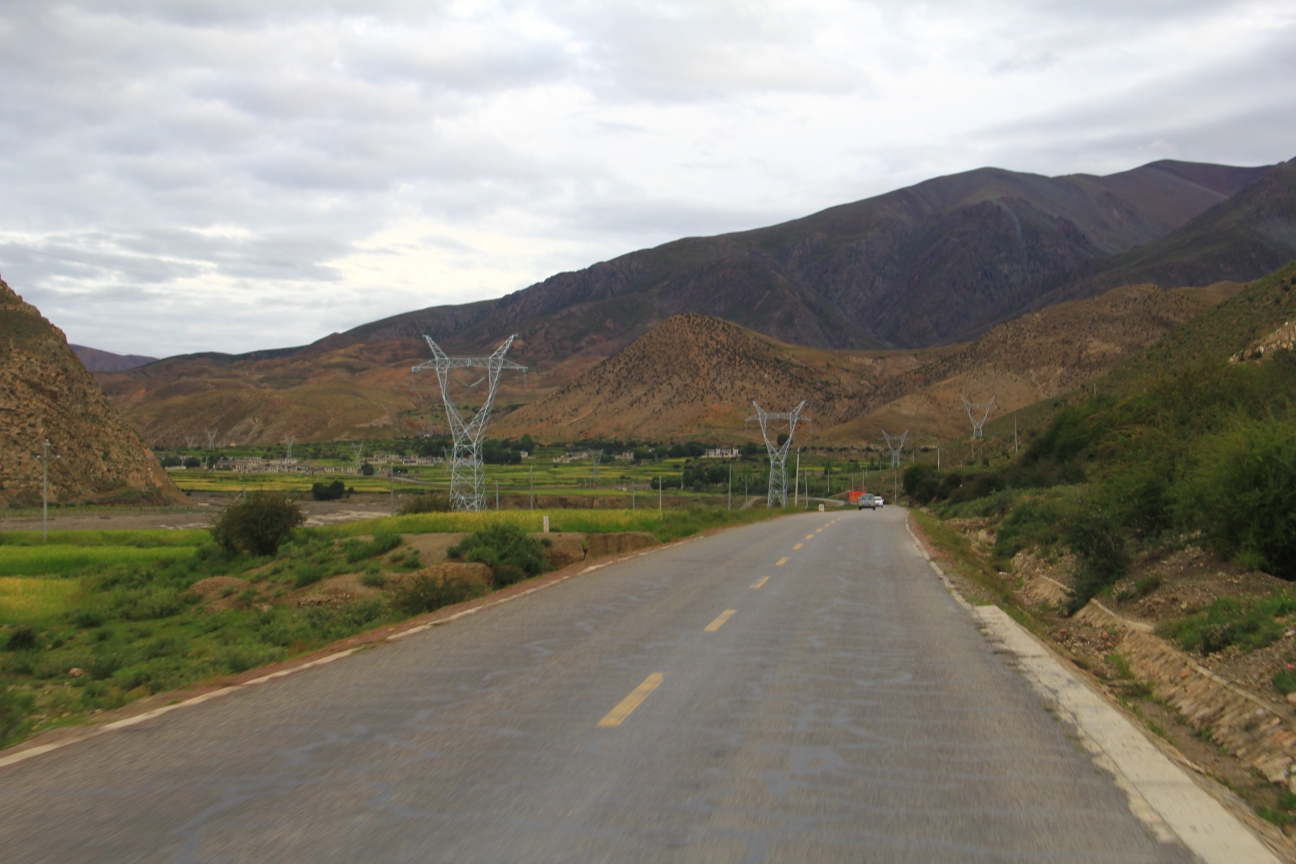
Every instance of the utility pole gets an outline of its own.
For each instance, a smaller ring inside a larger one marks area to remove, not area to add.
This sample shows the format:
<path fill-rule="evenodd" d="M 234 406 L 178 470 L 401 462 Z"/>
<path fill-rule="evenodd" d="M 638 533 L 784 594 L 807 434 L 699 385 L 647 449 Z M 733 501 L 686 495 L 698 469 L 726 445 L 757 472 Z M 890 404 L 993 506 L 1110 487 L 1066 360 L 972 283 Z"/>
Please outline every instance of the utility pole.
<path fill-rule="evenodd" d="M 534 496 L 534 465 L 531 464 L 529 472 L 529 485 L 530 509 L 534 510 L 535 499 Z"/>
<path fill-rule="evenodd" d="M 732 462 L 729 466 L 728 491 L 728 505 L 727 509 L 731 511 L 732 509 Z"/>
<path fill-rule="evenodd" d="M 43 499 L 42 522 L 42 543 L 47 542 L 48 536 L 48 501 L 49 485 L 48 478 L 49 450 L 51 443 L 47 438 L 42 445 L 42 455 L 39 457 L 42 461 L 43 473 Z M 55 458 L 61 458 L 56 455 Z"/>

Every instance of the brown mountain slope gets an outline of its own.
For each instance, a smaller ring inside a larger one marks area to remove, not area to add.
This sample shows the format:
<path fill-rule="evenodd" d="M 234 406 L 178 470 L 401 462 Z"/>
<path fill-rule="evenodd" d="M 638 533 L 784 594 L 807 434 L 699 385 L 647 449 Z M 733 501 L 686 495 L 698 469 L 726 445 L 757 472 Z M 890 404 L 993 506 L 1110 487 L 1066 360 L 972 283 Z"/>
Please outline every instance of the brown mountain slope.
<path fill-rule="evenodd" d="M 111 406 L 96 382 L 69 347 L 64 335 L 0 280 L 0 505 L 32 505 L 41 501 L 42 465 L 37 457 L 46 438 L 52 443 L 50 469 L 51 499 L 58 501 L 180 501 L 185 500 L 140 439 Z"/>
<path fill-rule="evenodd" d="M 158 358 L 138 355 L 122 355 L 85 346 L 73 345 L 69 346 L 90 372 L 108 371 L 122 371 L 155 362 Z"/>
<path fill-rule="evenodd" d="M 728 440 L 744 435 L 744 419 L 753 413 L 752 399 L 771 411 L 786 411 L 804 399 L 807 403 L 806 413 L 818 424 L 835 425 L 849 418 L 881 381 L 938 358 L 942 352 L 887 352 L 831 351 L 787 345 L 727 321 L 706 315 L 684 314 L 665 320 L 620 352 L 543 399 L 501 418 L 493 425 L 492 435 L 539 434 L 542 439 L 567 440 L 598 436 L 666 440 L 687 436 L 710 437 Z M 746 430 L 747 436 L 760 435 L 754 426 Z"/>
<path fill-rule="evenodd" d="M 497 300 L 419 310 L 358 327 L 336 338 L 379 341 L 428 333 L 451 344 L 480 351 L 506 333 L 519 332 L 528 345 L 520 357 L 546 363 L 607 340 L 623 346 L 669 316 L 691 311 L 721 317 L 787 342 L 826 348 L 922 347 L 958 341 L 1029 309 L 1038 296 L 1096 261 L 1153 242 L 1248 186 L 1268 170 L 1162 161 L 1110 176 L 1073 175 L 1051 178 L 988 167 L 944 177 L 770 227 L 713 237 L 683 239 L 556 276 Z"/>
<path fill-rule="evenodd" d="M 1094 379 L 1150 345 L 1227 294 L 1222 286 L 1207 296 L 1192 290 L 1166 291 L 1150 284 L 1123 287 L 1091 299 L 1056 305 L 995 327 L 981 338 L 937 362 L 897 377 L 874 392 L 862 407 L 866 415 L 826 432 L 823 443 L 850 443 L 877 438 L 880 428 L 902 430 L 908 428 L 915 434 L 948 438 L 966 435 L 971 428 L 960 397 L 982 403 L 996 396 L 995 417 L 1052 397 Z"/>
<path fill-rule="evenodd" d="M 994 394 L 1001 411 L 1009 411 L 1065 391 L 1093 379 L 1210 305 L 1186 293 L 1143 285 L 1121 288 L 1096 298 L 1052 307 L 992 329 L 973 344 L 926 352 L 827 351 L 787 345 L 722 320 L 702 315 L 682 315 L 666 320 L 624 350 L 538 402 L 498 420 L 492 434 L 533 434 L 544 440 L 601 436 L 669 439 L 692 436 L 731 440 L 743 436 L 743 419 L 751 414 L 752 398 L 771 410 L 786 410 L 804 398 L 817 424 L 806 438 L 831 446 L 858 446 L 876 441 L 880 427 L 948 438 L 963 434 L 967 423 L 959 395 L 982 402 Z"/>

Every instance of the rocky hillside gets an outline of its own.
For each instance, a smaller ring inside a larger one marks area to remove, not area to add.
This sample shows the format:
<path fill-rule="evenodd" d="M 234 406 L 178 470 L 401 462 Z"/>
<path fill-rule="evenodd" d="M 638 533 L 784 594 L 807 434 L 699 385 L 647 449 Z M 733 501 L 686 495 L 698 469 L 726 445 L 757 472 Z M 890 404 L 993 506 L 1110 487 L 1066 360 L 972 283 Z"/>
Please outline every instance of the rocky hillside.
<path fill-rule="evenodd" d="M 543 438 L 563 440 L 594 436 L 669 439 L 685 436 L 715 436 L 726 441 L 743 435 L 745 418 L 753 414 L 752 399 L 771 411 L 786 411 L 804 399 L 816 425 L 835 425 L 852 416 L 880 382 L 937 358 L 940 352 L 836 352 L 786 345 L 720 318 L 687 313 L 665 320 L 625 349 L 548 396 L 495 422 L 492 433 L 500 435 L 539 431 Z M 746 430 L 750 436 L 760 435 L 754 424 Z"/>
<path fill-rule="evenodd" d="M 1055 305 L 995 327 L 977 340 L 942 359 L 888 381 L 866 399 L 860 418 L 830 431 L 825 440 L 846 442 L 877 437 L 879 428 L 909 428 L 918 434 L 948 438 L 966 434 L 970 428 L 961 397 L 983 403 L 996 396 L 996 417 L 1058 395 L 1096 379 L 1209 308 L 1211 304 L 1198 292 L 1164 290 L 1150 284 L 1123 287 L 1091 299 Z"/>
<path fill-rule="evenodd" d="M 42 469 L 38 458 L 43 440 L 51 441 L 50 478 L 52 500 L 64 502 L 162 502 L 184 500 L 138 435 L 124 422 L 68 345 L 64 334 L 0 280 L 0 506 L 31 505 L 41 501 Z"/>
<path fill-rule="evenodd" d="M 680 315 L 662 323 L 621 352 L 545 398 L 496 422 L 495 434 L 533 433 L 544 439 L 576 439 L 590 436 L 672 438 L 703 435 L 728 440 L 741 436 L 752 398 L 771 410 L 785 410 L 804 398 L 815 421 L 814 439 L 824 444 L 856 446 L 876 440 L 880 428 L 909 429 L 915 434 L 951 437 L 963 434 L 966 423 L 960 396 L 982 402 L 994 394 L 1001 411 L 1010 411 L 1056 395 L 1093 380 L 1210 306 L 1192 294 L 1144 285 L 1122 288 L 1093 299 L 1058 305 L 999 326 L 971 344 L 923 352 L 824 351 L 783 344 L 720 319 L 698 315 Z"/>

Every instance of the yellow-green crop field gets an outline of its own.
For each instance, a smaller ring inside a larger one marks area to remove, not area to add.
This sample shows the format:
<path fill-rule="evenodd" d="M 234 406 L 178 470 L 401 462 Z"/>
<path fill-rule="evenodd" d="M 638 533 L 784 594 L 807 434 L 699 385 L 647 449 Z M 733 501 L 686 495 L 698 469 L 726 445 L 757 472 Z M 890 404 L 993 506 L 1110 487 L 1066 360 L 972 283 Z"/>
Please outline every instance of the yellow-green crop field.
<path fill-rule="evenodd" d="M 13 624 L 25 624 L 45 620 L 61 613 L 66 609 L 69 600 L 79 588 L 79 579 L 41 578 L 6 576 L 0 578 L 0 623 Z"/>

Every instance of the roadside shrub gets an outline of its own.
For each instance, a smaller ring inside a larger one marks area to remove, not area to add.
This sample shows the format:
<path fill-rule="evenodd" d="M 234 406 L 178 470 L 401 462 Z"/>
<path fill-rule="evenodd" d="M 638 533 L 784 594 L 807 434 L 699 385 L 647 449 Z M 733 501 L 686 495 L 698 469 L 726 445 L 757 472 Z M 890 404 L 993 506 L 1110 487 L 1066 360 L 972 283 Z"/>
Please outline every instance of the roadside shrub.
<path fill-rule="evenodd" d="M 320 564 L 304 563 L 298 566 L 294 574 L 294 588 L 299 589 L 315 583 L 321 581 L 324 577 L 326 573 L 326 568 Z"/>
<path fill-rule="evenodd" d="M 433 512 L 450 512 L 451 508 L 449 494 L 442 492 L 425 492 L 404 500 L 397 513 L 404 515 Z"/>
<path fill-rule="evenodd" d="M 21 651 L 34 650 L 38 645 L 35 631 L 29 626 L 23 626 L 15 627 L 10 633 L 6 642 L 6 649 L 12 651 Z"/>
<path fill-rule="evenodd" d="M 417 574 L 405 579 L 394 591 L 391 601 L 393 608 L 407 615 L 415 615 L 433 611 L 439 608 L 472 599 L 485 593 L 485 588 L 477 583 L 472 583 L 461 580 L 447 580 L 426 574 Z"/>
<path fill-rule="evenodd" d="M 498 587 L 505 587 L 516 583 L 525 580 L 527 576 L 526 572 L 515 566 L 508 564 L 501 564 L 493 569 L 494 581 Z"/>
<path fill-rule="evenodd" d="M 325 483 L 317 482 L 312 484 L 311 491 L 312 498 L 317 501 L 339 500 L 346 494 L 345 484 L 340 480 L 336 480 L 329 483 Z"/>
<path fill-rule="evenodd" d="M 383 554 L 401 545 L 402 539 L 399 534 L 378 534 L 369 542 L 353 539 L 347 540 L 343 545 L 344 553 L 348 563 L 354 563 Z"/>
<path fill-rule="evenodd" d="M 458 544 L 449 548 L 447 552 L 449 557 L 488 564 L 499 579 L 499 568 L 505 565 L 521 570 L 528 577 L 538 575 L 544 567 L 543 548 L 538 540 L 528 535 L 513 523 L 500 522 L 492 524 L 471 534 Z"/>
<path fill-rule="evenodd" d="M 1287 580 L 1296 580 L 1296 424 L 1275 420 L 1238 422 L 1232 429 L 1202 441 L 1188 477 L 1179 490 L 1179 510 L 1185 522 L 1200 528 L 1213 551 Z"/>
<path fill-rule="evenodd" d="M 1050 550 L 1062 539 L 1059 527 L 1061 515 L 1055 507 L 1032 500 L 1027 500 L 1015 507 L 999 526 L 993 552 L 996 560 L 1009 561 L 1022 549 L 1035 548 Z"/>
<path fill-rule="evenodd" d="M 364 586 L 379 588 L 386 586 L 388 581 L 378 568 L 374 567 L 364 572 L 361 577 L 361 582 Z"/>
<path fill-rule="evenodd" d="M 4 747 L 11 742 L 21 738 L 27 729 L 29 716 L 35 711 L 35 701 L 29 694 L 12 689 L 7 681 L 0 680 L 0 747 Z"/>
<path fill-rule="evenodd" d="M 1129 560 L 1123 536 L 1115 522 L 1108 515 L 1093 507 L 1081 511 L 1068 520 L 1064 528 L 1064 538 L 1076 556 L 1076 574 L 1067 607 L 1068 614 L 1074 614 L 1101 590 L 1114 583 L 1128 572 Z"/>
<path fill-rule="evenodd" d="M 229 553 L 244 553 L 261 556 L 274 555 L 278 549 L 291 535 L 294 529 L 304 521 L 304 515 L 295 501 L 285 493 L 269 491 L 257 491 L 249 494 L 241 500 L 229 506 L 216 521 L 211 530 L 212 538 Z"/>

